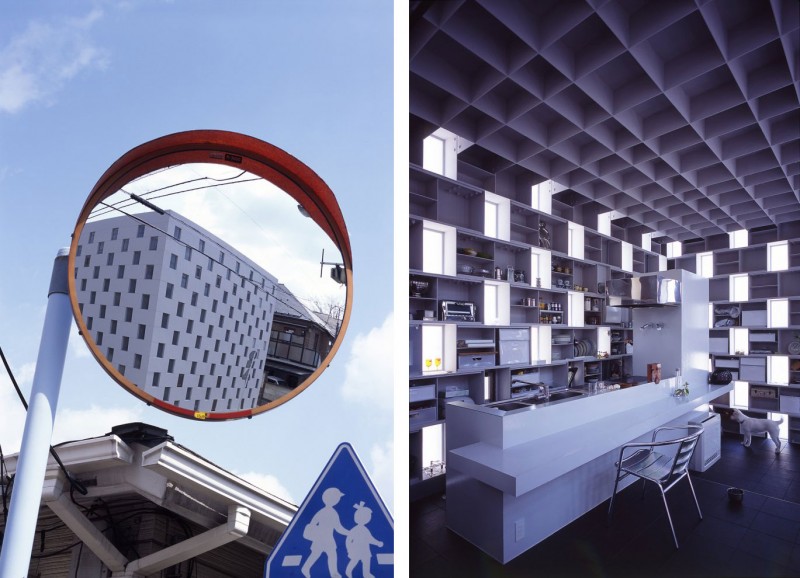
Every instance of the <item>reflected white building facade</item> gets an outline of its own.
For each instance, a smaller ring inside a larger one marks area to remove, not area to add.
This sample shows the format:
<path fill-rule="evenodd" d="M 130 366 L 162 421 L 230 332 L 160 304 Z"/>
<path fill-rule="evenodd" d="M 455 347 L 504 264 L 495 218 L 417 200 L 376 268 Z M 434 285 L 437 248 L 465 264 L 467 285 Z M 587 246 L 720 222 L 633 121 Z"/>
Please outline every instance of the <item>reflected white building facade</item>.
<path fill-rule="evenodd" d="M 250 409 L 258 405 L 259 393 L 262 386 L 278 285 L 276 278 L 212 234 L 174 212 L 168 211 L 163 214 L 151 212 L 92 221 L 85 225 L 77 251 L 76 281 L 83 318 L 99 349 L 118 371 L 146 392 L 173 405 L 198 412 L 223 412 Z"/>

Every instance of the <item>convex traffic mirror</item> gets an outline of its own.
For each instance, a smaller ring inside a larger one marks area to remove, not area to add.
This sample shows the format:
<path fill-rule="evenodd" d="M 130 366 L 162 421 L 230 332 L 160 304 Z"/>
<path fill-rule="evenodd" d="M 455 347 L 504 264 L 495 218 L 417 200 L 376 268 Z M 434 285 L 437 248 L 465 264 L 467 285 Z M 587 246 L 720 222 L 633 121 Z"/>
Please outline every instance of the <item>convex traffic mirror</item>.
<path fill-rule="evenodd" d="M 295 157 L 267 143 L 241 134 L 219 131 L 189 131 L 160 138 L 133 149 L 112 165 L 95 185 L 78 218 L 70 249 L 70 300 L 79 329 L 90 350 L 110 376 L 138 398 L 168 412 L 192 419 L 221 420 L 248 417 L 286 402 L 310 385 L 330 363 L 347 328 L 352 300 L 351 250 L 344 221 L 333 192 L 315 173 Z"/>

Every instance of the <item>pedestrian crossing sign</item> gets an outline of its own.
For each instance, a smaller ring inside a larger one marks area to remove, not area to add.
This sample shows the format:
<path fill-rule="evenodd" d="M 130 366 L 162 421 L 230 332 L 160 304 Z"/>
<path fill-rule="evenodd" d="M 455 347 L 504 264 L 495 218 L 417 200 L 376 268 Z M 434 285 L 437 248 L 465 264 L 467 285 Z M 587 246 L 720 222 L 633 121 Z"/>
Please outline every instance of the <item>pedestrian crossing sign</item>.
<path fill-rule="evenodd" d="M 339 445 L 268 558 L 265 568 L 265 578 L 373 578 L 392 577 L 394 572 L 394 539 L 393 520 L 350 444 L 345 442 Z"/>

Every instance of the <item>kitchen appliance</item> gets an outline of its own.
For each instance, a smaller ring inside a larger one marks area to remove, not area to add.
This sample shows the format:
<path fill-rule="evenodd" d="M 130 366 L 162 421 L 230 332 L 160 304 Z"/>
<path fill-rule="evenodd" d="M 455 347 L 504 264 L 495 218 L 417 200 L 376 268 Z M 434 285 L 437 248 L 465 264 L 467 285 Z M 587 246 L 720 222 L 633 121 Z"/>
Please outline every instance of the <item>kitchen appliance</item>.
<path fill-rule="evenodd" d="M 699 438 L 689 464 L 689 468 L 693 471 L 700 472 L 704 472 L 718 461 L 721 456 L 721 426 L 720 415 L 716 413 L 702 412 L 693 412 L 689 421 L 689 425 L 699 425 L 703 427 L 703 432 Z"/>
<path fill-rule="evenodd" d="M 410 290 L 410 296 L 415 297 L 424 297 L 427 293 L 431 282 L 424 280 L 409 280 Z"/>
<path fill-rule="evenodd" d="M 441 320 L 465 321 L 472 322 L 476 321 L 476 307 L 475 302 L 442 300 L 440 303 Z"/>
<path fill-rule="evenodd" d="M 622 297 L 621 307 L 648 307 L 675 306 L 681 304 L 681 281 L 658 275 L 644 275 L 625 279 L 613 279 L 608 282 L 608 296 Z"/>

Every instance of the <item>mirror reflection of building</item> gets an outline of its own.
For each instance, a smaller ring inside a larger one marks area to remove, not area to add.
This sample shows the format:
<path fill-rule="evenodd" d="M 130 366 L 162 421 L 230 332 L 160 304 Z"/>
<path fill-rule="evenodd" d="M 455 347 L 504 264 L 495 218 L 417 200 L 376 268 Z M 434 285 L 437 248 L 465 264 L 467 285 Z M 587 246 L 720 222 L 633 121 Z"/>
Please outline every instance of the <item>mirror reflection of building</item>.
<path fill-rule="evenodd" d="M 175 405 L 198 411 L 225 411 L 254 408 L 258 405 L 265 379 L 267 352 L 278 296 L 290 304 L 283 309 L 299 314 L 305 310 L 284 285 L 280 285 L 274 276 L 210 233 L 171 210 L 161 214 L 150 212 L 140 213 L 133 217 L 116 217 L 88 222 L 83 231 L 77 255 L 76 279 L 82 314 L 98 348 L 122 375 L 151 395 Z"/>

